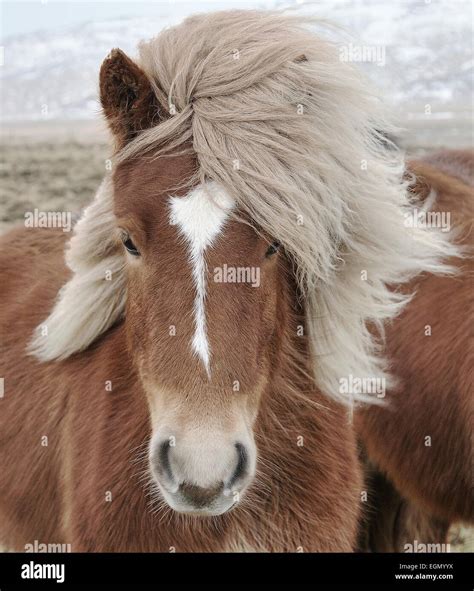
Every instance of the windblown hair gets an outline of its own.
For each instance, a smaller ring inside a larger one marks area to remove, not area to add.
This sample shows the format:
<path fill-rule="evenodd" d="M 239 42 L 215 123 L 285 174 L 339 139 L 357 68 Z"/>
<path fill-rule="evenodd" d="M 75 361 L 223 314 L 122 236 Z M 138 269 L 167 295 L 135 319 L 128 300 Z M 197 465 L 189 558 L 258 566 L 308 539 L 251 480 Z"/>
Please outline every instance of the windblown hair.
<path fill-rule="evenodd" d="M 107 176 L 102 182 L 94 200 L 85 210 L 75 229 L 66 251 L 66 264 L 72 272 L 72 277 L 59 292 L 56 304 L 47 320 L 36 329 L 29 351 L 42 361 L 57 359 L 64 359 L 77 352 L 86 348 L 123 315 L 126 301 L 126 278 L 124 269 L 125 261 L 122 255 L 118 241 L 114 240 L 115 217 L 113 211 L 113 191 L 111 178 Z"/>
<path fill-rule="evenodd" d="M 212 180 L 222 185 L 257 227 L 279 240 L 293 263 L 306 310 L 307 325 L 313 349 L 315 381 L 325 394 L 348 403 L 347 395 L 340 392 L 340 379 L 351 376 L 359 378 L 388 377 L 380 348 L 384 322 L 397 315 L 409 298 L 393 288 L 422 272 L 451 272 L 443 260 L 458 253 L 455 247 L 439 231 L 410 226 L 405 220 L 413 205 L 402 154 L 386 138 L 395 131 L 383 105 L 357 69 L 339 59 L 338 47 L 316 36 L 306 25 L 307 17 L 276 12 L 239 10 L 194 16 L 140 45 L 138 62 L 151 82 L 159 105 L 171 115 L 154 127 L 143 131 L 116 156 L 117 163 L 149 152 L 157 156 L 191 145 L 198 158 L 200 182 Z M 49 320 L 62 317 L 69 291 L 79 291 L 95 277 L 94 260 L 102 270 L 111 263 L 87 256 L 87 269 L 73 267 L 74 250 L 79 248 L 78 259 L 85 255 L 81 235 L 87 229 L 92 235 L 103 227 L 94 212 L 86 210 L 69 250 L 70 265 L 76 275 L 65 288 Z M 124 286 L 121 295 L 99 292 L 99 306 L 107 302 L 108 317 L 98 325 L 92 318 L 92 307 L 80 320 L 83 326 L 89 317 L 95 330 L 60 350 L 51 350 L 47 342 L 35 340 L 35 351 L 42 360 L 67 356 L 73 348 L 82 349 L 123 312 Z M 104 223 L 112 222 L 104 211 Z M 359 399 L 374 398 L 354 394 Z"/>

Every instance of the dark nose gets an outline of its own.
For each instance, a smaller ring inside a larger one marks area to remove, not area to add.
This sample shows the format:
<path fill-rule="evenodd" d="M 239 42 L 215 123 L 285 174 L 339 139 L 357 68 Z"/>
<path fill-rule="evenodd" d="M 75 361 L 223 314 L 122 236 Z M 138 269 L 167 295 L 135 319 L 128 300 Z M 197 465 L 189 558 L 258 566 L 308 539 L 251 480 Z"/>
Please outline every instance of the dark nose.
<path fill-rule="evenodd" d="M 203 488 L 195 485 L 184 483 L 179 486 L 179 491 L 185 499 L 197 508 L 203 508 L 209 505 L 213 500 L 219 496 L 223 489 L 223 483 L 211 488 Z"/>

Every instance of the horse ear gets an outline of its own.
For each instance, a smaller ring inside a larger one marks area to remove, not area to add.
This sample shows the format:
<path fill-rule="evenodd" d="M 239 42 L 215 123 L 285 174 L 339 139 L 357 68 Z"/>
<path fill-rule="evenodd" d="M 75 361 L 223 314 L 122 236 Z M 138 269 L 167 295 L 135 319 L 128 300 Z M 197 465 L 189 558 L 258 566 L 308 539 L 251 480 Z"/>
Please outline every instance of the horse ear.
<path fill-rule="evenodd" d="M 103 62 L 100 71 L 100 96 L 101 104 L 109 126 L 117 141 L 119 149 L 136 136 L 137 133 L 156 124 L 159 117 L 159 106 L 152 86 L 149 79 L 140 67 L 135 63 L 120 49 L 114 49 Z"/>

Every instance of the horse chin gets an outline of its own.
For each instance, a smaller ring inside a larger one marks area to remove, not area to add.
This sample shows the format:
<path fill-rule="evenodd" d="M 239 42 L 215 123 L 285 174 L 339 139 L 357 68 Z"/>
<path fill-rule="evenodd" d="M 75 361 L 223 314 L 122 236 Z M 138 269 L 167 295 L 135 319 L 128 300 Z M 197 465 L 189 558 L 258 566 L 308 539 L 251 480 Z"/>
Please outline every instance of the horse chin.
<path fill-rule="evenodd" d="M 216 517 L 229 512 L 238 504 L 232 497 L 221 497 L 215 500 L 210 504 L 206 506 L 195 506 L 189 503 L 178 494 L 171 494 L 160 487 L 162 495 L 167 505 L 175 512 L 184 515 L 195 517 Z"/>
<path fill-rule="evenodd" d="M 191 510 L 187 509 L 181 510 L 174 509 L 174 511 L 182 515 L 190 516 L 196 518 L 219 517 L 231 512 L 235 504 L 234 503 L 228 507 L 218 510 L 211 510 L 195 509 Z"/>

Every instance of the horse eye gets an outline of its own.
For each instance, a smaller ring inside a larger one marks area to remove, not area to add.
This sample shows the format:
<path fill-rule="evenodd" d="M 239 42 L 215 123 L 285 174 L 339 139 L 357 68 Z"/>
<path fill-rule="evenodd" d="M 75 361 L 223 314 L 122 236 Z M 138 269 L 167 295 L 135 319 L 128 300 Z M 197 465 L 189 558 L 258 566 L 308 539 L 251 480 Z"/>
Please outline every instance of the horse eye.
<path fill-rule="evenodd" d="M 131 255 L 136 256 L 140 256 L 140 253 L 129 236 L 125 233 L 122 237 L 122 241 L 125 248 Z"/>
<path fill-rule="evenodd" d="M 269 257 L 277 253 L 280 247 L 280 243 L 278 241 L 274 241 L 269 247 L 267 251 L 265 256 L 268 257 Z"/>

